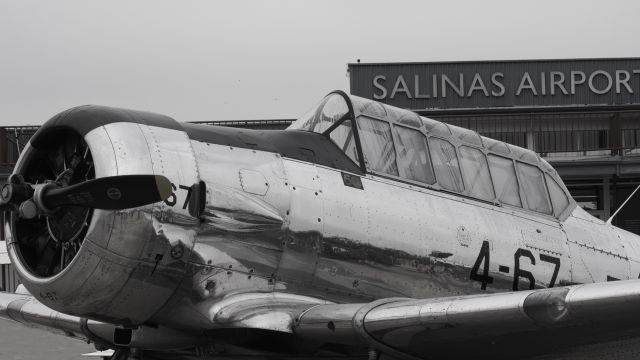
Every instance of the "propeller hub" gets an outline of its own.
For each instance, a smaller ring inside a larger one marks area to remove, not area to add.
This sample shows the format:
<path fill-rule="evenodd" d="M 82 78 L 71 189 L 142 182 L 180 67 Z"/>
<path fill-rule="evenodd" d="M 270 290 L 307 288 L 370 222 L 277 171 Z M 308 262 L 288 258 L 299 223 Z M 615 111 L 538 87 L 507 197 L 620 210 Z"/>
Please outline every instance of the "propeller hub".
<path fill-rule="evenodd" d="M 23 183 L 19 184 L 10 182 L 3 185 L 0 194 L 1 202 L 4 204 L 11 204 L 17 207 L 24 201 L 30 199 L 33 195 L 34 191 L 31 185 Z"/>
<path fill-rule="evenodd" d="M 55 210 L 50 208 L 45 205 L 44 196 L 48 191 L 53 189 L 60 188 L 54 183 L 49 183 L 36 187 L 34 192 L 33 199 L 39 211 L 46 214 L 51 214 Z"/>
<path fill-rule="evenodd" d="M 38 213 L 38 209 L 36 204 L 31 200 L 25 200 L 20 206 L 18 210 L 18 213 L 21 218 L 28 219 L 32 219 L 36 217 Z"/>

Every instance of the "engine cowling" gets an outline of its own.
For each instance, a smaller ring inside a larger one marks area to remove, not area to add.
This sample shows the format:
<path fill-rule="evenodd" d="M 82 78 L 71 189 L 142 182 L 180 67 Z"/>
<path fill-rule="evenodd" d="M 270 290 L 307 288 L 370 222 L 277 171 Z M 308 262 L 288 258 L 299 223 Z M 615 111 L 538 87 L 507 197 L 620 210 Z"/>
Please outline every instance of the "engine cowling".
<path fill-rule="evenodd" d="M 124 324 L 139 324 L 152 318 L 167 302 L 176 291 L 185 274 L 198 223 L 186 209 L 189 186 L 198 182 L 198 169 L 189 138 L 177 121 L 165 116 L 143 112 L 96 106 L 82 106 L 65 111 L 45 123 L 33 137 L 23 151 L 14 171 L 32 185 L 53 181 L 66 186 L 101 177 L 135 174 L 165 175 L 172 183 L 175 191 L 166 201 L 131 209 L 111 211 L 75 206 L 63 206 L 50 213 L 30 219 L 22 218 L 15 213 L 6 217 L 5 226 L 9 256 L 25 287 L 44 304 L 56 310 L 75 315 Z"/>

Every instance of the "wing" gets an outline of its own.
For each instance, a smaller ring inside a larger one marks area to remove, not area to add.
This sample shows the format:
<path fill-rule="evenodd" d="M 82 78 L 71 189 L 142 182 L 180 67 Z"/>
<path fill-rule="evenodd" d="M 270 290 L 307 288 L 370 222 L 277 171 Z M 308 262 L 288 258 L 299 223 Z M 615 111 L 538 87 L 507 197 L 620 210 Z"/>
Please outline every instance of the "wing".
<path fill-rule="evenodd" d="M 162 326 L 139 326 L 134 329 L 122 327 L 118 325 L 97 321 L 66 314 L 50 309 L 19 287 L 20 293 L 12 293 L 0 292 L 0 318 L 18 322 L 26 326 L 45 330 L 58 334 L 89 342 L 94 342 L 99 349 L 118 348 L 127 348 L 131 347 L 143 349 L 174 349 L 200 342 L 202 339 L 196 335 L 185 333 Z"/>
<path fill-rule="evenodd" d="M 579 354 L 600 357 L 607 355 L 597 351 L 620 351 L 623 345 L 634 349 L 636 356 L 640 350 L 640 280 L 632 280 L 529 291 L 419 300 L 411 299 L 385 299 L 367 304 L 340 304 L 315 306 L 299 315 L 293 330 L 298 337 L 329 343 L 365 346 L 385 354 L 405 359 L 410 358 L 490 358 L 497 359 L 529 358 L 547 354 Z"/>
<path fill-rule="evenodd" d="M 15 321 L 29 327 L 44 329 L 51 332 L 75 338 L 86 341 L 91 340 L 84 332 L 82 328 L 82 322 L 80 318 L 71 316 L 57 312 L 43 305 L 30 295 L 23 293 L 12 293 L 0 292 L 0 317 L 9 320 Z"/>
<path fill-rule="evenodd" d="M 556 357 L 601 358 L 614 353 L 636 356 L 640 350 L 640 279 L 528 291 L 417 300 L 403 298 L 383 299 L 367 304 L 330 304 L 317 299 L 286 294 L 240 294 L 226 298 L 207 309 L 211 329 L 259 329 L 288 334 L 286 338 L 303 344 L 310 353 L 319 353 L 328 349 L 351 349 L 372 350 L 394 358 L 407 359 L 469 359 L 490 358 L 497 359 L 532 358 L 552 354 Z M 159 326 L 140 326 L 135 329 L 126 329 L 115 325 L 71 316 L 51 310 L 27 294 L 0 293 L 0 317 L 81 339 L 93 341 L 102 348 L 174 349 L 208 341 L 195 335 Z"/>

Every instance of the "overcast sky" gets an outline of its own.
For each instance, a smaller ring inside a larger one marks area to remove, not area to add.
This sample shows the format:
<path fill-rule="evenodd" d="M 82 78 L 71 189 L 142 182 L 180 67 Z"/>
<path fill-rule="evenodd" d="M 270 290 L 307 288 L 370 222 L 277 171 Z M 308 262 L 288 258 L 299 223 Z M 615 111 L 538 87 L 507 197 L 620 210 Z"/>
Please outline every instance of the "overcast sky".
<path fill-rule="evenodd" d="M 348 90 L 346 65 L 359 59 L 363 62 L 383 62 L 618 57 L 640 57 L 640 0 L 554 0 L 518 1 L 514 0 L 426 1 L 335 1 L 325 0 L 269 1 L 196 1 L 127 0 L 109 1 L 71 0 L 51 1 L 0 0 L 0 125 L 40 124 L 64 109 L 88 103 L 154 111 L 172 116 L 179 121 L 296 118 L 332 89 Z"/>

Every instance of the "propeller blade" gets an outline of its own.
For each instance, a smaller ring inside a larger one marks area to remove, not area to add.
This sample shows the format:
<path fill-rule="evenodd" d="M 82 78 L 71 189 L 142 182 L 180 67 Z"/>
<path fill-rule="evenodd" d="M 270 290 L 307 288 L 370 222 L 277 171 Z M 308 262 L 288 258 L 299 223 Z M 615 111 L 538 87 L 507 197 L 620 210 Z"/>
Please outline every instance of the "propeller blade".
<path fill-rule="evenodd" d="M 131 208 L 145 205 L 165 200 L 171 195 L 172 191 L 171 183 L 166 177 L 158 175 L 120 175 L 122 176 L 104 177 L 87 181 L 66 187 L 47 189 L 42 196 L 42 201 L 45 206 L 50 209 L 65 205 L 74 205 L 109 210 L 115 210 Z"/>

